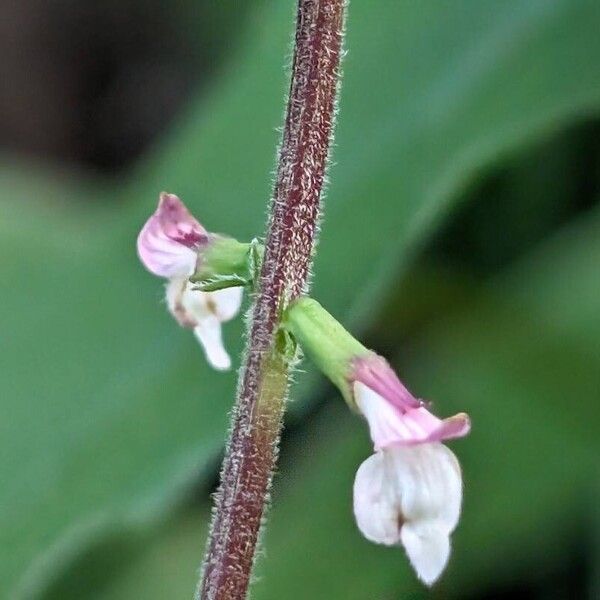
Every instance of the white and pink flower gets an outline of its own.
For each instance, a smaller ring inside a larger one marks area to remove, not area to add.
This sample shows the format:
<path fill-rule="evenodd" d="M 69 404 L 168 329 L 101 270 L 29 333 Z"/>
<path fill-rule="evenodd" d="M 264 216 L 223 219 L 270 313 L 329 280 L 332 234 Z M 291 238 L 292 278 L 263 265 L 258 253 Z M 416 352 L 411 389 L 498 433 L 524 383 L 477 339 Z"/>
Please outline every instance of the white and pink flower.
<path fill-rule="evenodd" d="M 443 420 L 430 413 L 425 402 L 415 398 L 405 387 L 385 360 L 374 354 L 354 359 L 349 380 L 356 405 L 368 422 L 375 453 L 361 464 L 357 472 L 354 485 L 354 513 L 358 527 L 366 538 L 374 542 L 389 545 L 403 544 L 411 563 L 421 580 L 430 585 L 436 581 L 447 564 L 450 552 L 450 535 L 458 524 L 462 499 L 462 482 L 460 466 L 454 454 L 441 441 L 466 436 L 470 430 L 470 419 L 464 412 Z"/>
<path fill-rule="evenodd" d="M 179 324 L 192 330 L 204 349 L 207 360 L 216 369 L 223 370 L 231 368 L 231 360 L 223 345 L 221 330 L 221 323 L 228 321 L 237 315 L 240 309 L 243 291 L 241 287 L 233 287 L 212 292 L 205 292 L 195 289 L 189 279 L 202 259 L 202 253 L 211 242 L 219 237 L 206 231 L 202 225 L 196 220 L 177 196 L 162 192 L 157 209 L 142 228 L 137 240 L 138 255 L 143 265 L 153 274 L 167 279 L 166 298 L 168 309 Z"/>
<path fill-rule="evenodd" d="M 441 442 L 467 435 L 470 430 L 470 419 L 464 412 L 442 420 L 431 413 L 427 403 L 414 397 L 399 379 L 387 361 L 365 347 L 314 299 L 305 297 L 297 300 L 288 307 L 284 317 L 284 327 L 297 341 L 303 351 L 340 390 L 348 405 L 367 419 L 375 453 L 361 464 L 356 474 L 353 493 L 354 512 L 359 529 L 368 540 L 389 546 L 403 545 L 419 578 L 429 585 L 436 581 L 445 567 L 450 553 L 450 535 L 458 524 L 462 500 L 462 480 L 460 467 L 455 455 Z"/>

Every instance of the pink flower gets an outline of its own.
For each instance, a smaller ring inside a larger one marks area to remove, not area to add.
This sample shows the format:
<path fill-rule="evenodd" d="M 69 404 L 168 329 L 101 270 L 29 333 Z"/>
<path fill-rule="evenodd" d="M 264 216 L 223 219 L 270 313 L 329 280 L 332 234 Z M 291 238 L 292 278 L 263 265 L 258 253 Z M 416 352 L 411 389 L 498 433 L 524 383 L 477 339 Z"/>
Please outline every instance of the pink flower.
<path fill-rule="evenodd" d="M 137 244 L 138 255 L 143 265 L 154 275 L 169 278 L 177 276 L 189 276 L 194 273 L 198 252 L 201 248 L 209 242 L 209 235 L 199 222 L 195 219 L 177 196 L 163 192 L 160 196 L 157 210 L 148 220 L 138 235 Z"/>
<path fill-rule="evenodd" d="M 315 300 L 305 297 L 297 300 L 288 307 L 284 319 L 284 326 L 303 350 L 340 390 L 348 405 L 362 414 L 368 422 L 375 453 L 364 461 L 356 473 L 353 491 L 353 507 L 357 525 L 364 536 L 371 541 L 387 545 L 403 545 L 411 563 L 419 578 L 429 586 L 436 581 L 444 569 L 450 554 L 450 536 L 459 521 L 462 499 L 462 478 L 459 464 L 453 453 L 440 442 L 444 440 L 465 436 L 470 430 L 470 419 L 464 412 L 443 420 L 435 416 L 426 403 L 414 397 L 402 383 L 386 361 L 362 345 Z"/>
<path fill-rule="evenodd" d="M 137 240 L 138 255 L 142 263 L 151 273 L 169 279 L 165 290 L 168 309 L 181 326 L 192 329 L 203 348 L 209 364 L 219 370 L 230 369 L 231 360 L 223 345 L 221 330 L 221 323 L 228 321 L 237 315 L 241 306 L 243 291 L 239 286 L 211 292 L 204 292 L 194 288 L 189 278 L 195 271 L 203 251 L 218 236 L 208 233 L 192 215 L 178 197 L 172 194 L 161 193 L 157 209 L 142 228 Z"/>
<path fill-rule="evenodd" d="M 392 545 L 402 544 L 417 575 L 429 586 L 436 581 L 445 567 L 450 556 L 450 535 L 459 522 L 462 498 L 462 481 L 459 463 L 454 455 L 441 441 L 464 436 L 470 431 L 470 420 L 464 412 L 443 420 L 431 413 L 424 402 L 415 398 L 400 381 L 385 359 L 373 354 L 354 359 L 349 377 L 355 403 L 368 422 L 376 453 L 362 463 L 356 474 L 353 495 L 354 513 L 358 527 L 366 538 L 377 543 Z"/>

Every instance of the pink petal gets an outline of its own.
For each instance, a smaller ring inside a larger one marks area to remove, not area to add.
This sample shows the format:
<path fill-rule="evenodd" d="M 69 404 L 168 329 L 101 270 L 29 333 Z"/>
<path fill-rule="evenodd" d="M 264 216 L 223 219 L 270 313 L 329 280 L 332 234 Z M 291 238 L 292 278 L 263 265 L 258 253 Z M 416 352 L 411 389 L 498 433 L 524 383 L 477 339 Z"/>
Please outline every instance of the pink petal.
<path fill-rule="evenodd" d="M 357 380 L 353 387 L 355 399 L 360 410 L 368 422 L 371 436 L 376 450 L 403 445 L 411 445 L 445 440 L 465 436 L 470 430 L 470 421 L 468 415 L 461 413 L 442 421 L 422 406 L 403 411 L 375 391 Z"/>
<path fill-rule="evenodd" d="M 140 260 L 149 271 L 156 275 L 169 278 L 173 277 L 188 276 L 194 272 L 198 249 L 208 241 L 208 234 L 202 226 L 191 214 L 177 196 L 163 192 L 160 196 L 159 204 L 156 211 L 148 220 L 142 229 L 137 240 L 137 249 Z"/>
<path fill-rule="evenodd" d="M 407 412 L 402 417 L 408 428 L 415 432 L 415 436 L 410 443 L 434 442 L 463 437 L 467 435 L 470 431 L 470 419 L 468 415 L 464 413 L 460 413 L 442 420 L 430 413 L 426 408 L 422 407 Z"/>
<path fill-rule="evenodd" d="M 351 379 L 354 381 L 359 381 L 402 410 L 421 407 L 425 404 L 414 397 L 402 383 L 394 371 L 384 358 L 373 353 L 365 357 L 359 357 L 354 361 Z"/>

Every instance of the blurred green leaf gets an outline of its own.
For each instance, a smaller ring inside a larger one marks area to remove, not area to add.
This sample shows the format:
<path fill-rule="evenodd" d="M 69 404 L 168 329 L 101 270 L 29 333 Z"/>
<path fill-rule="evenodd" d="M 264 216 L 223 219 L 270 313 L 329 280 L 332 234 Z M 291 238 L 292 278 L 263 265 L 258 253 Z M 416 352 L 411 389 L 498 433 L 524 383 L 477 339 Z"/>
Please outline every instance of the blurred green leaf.
<path fill-rule="evenodd" d="M 2 199 L 2 210 L 10 216 L 1 226 L 2 337 L 0 396 L 2 405 L 0 520 L 0 597 L 19 586 L 18 597 L 32 597 L 82 551 L 118 523 L 143 523 L 166 511 L 212 465 L 223 443 L 235 377 L 210 373 L 190 335 L 176 328 L 160 305 L 160 283 L 143 273 L 134 256 L 134 238 L 161 188 L 179 193 L 208 227 L 247 239 L 262 230 L 275 144 L 286 82 L 280 68 L 289 44 L 294 4 L 272 2 L 256 12 L 229 68 L 215 85 L 211 96 L 175 129 L 165 149 L 159 148 L 113 195 L 131 200 L 127 209 L 74 214 L 67 202 L 58 218 L 27 206 L 26 186 Z M 458 2 L 385 3 L 375 11 L 367 2 L 351 6 L 343 101 L 327 215 L 315 270 L 315 295 L 344 322 L 365 325 L 390 280 L 450 207 L 458 192 L 481 170 L 518 147 L 597 110 L 600 102 L 600 16 L 594 2 L 582 0 L 514 1 L 500 3 Z M 227 327 L 226 338 L 234 353 L 240 349 L 242 324 Z M 307 399 L 307 385 L 296 394 Z"/>
<path fill-rule="evenodd" d="M 580 308 L 588 315 L 588 325 L 600 337 L 600 323 L 585 307 L 600 304 L 599 295 L 590 289 L 589 279 L 598 280 L 586 265 L 600 260 L 600 211 L 589 220 L 567 230 L 500 278 L 478 299 L 433 323 L 411 345 L 409 359 L 398 360 L 410 386 L 436 400 L 442 415 L 465 409 L 472 415 L 474 426 L 471 436 L 452 445 L 464 466 L 465 500 L 462 522 L 454 536 L 454 550 L 449 570 L 433 591 L 426 594 L 411 573 L 401 550 L 375 546 L 362 539 L 353 522 L 351 511 L 351 486 L 357 466 L 371 451 L 364 424 L 350 415 L 339 399 L 286 439 L 258 576 L 252 596 L 261 600 L 321 598 L 460 598 L 499 583 L 509 585 L 514 577 L 534 583 L 544 581 L 582 544 L 581 531 L 596 524 L 597 514 L 589 502 L 597 487 L 599 409 L 596 397 L 600 382 L 600 353 L 569 343 L 564 335 L 579 328 L 552 329 L 539 316 L 546 303 L 554 304 L 562 295 L 558 280 L 570 288 L 573 301 L 554 313 L 559 324 Z M 131 598 L 187 598 L 194 581 L 200 539 L 191 532 L 204 530 L 208 510 L 202 509 L 187 514 L 165 532 L 99 597 L 120 600 Z M 535 293 L 529 295 L 531 274 L 536 274 Z"/>

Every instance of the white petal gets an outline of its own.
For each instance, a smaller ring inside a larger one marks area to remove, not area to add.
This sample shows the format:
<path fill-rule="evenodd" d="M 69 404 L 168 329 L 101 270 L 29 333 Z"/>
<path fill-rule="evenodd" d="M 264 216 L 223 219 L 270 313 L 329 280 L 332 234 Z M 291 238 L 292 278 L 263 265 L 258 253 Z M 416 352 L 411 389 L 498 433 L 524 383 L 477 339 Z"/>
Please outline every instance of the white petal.
<path fill-rule="evenodd" d="M 238 314 L 241 306 L 243 294 L 243 288 L 238 286 L 210 292 L 210 298 L 214 303 L 214 312 L 221 322 L 225 322 L 230 320 Z"/>
<path fill-rule="evenodd" d="M 372 542 L 388 545 L 396 545 L 400 540 L 400 499 L 396 494 L 395 486 L 390 484 L 386 467 L 386 461 L 383 453 L 379 452 L 366 459 L 360 466 L 356 474 L 353 491 L 353 506 L 357 525 L 364 536 Z"/>
<path fill-rule="evenodd" d="M 402 541 L 413 567 L 421 579 L 429 585 L 437 579 L 446 565 L 450 551 L 450 535 L 458 523 L 462 497 L 462 485 L 460 469 L 457 460 L 451 451 L 440 443 L 428 443 L 411 446 L 398 446 L 378 452 L 363 463 L 357 473 L 354 486 L 354 511 L 359 529 L 369 540 L 388 545 Z"/>
<path fill-rule="evenodd" d="M 401 529 L 401 541 L 406 550 L 409 559 L 419 578 L 427 585 L 432 585 L 439 577 L 447 564 L 450 553 L 450 542 L 449 535 L 433 527 L 430 531 L 420 531 L 418 526 L 407 523 Z"/>
<path fill-rule="evenodd" d="M 231 360 L 223 345 L 221 326 L 224 316 L 231 319 L 234 305 L 236 306 L 236 313 L 241 301 L 242 290 L 224 295 L 220 292 L 204 292 L 192 289 L 192 285 L 185 277 L 170 279 L 166 287 L 166 299 L 168 307 L 171 313 L 183 327 L 192 328 L 203 348 L 207 359 L 210 365 L 219 370 L 228 370 L 231 366 Z M 224 307 L 225 315 L 219 313 L 219 309 Z"/>
<path fill-rule="evenodd" d="M 243 290 L 241 287 L 229 288 L 212 292 L 205 292 L 193 289 L 193 284 L 188 282 L 183 293 L 181 301 L 186 311 L 194 320 L 199 321 L 209 316 L 213 316 L 217 318 L 219 322 L 224 322 L 233 318 L 239 311 L 242 300 Z"/>
<path fill-rule="evenodd" d="M 201 292 L 203 291 L 193 289 L 193 284 L 187 281 L 182 295 L 181 302 L 186 312 L 194 321 L 198 322 L 210 316 L 214 316 L 213 305 L 210 299 L 213 293 Z"/>
<path fill-rule="evenodd" d="M 194 328 L 194 332 L 204 349 L 207 360 L 212 367 L 219 370 L 228 370 L 231 366 L 231 360 L 223 345 L 221 330 L 221 325 L 219 319 L 213 315 L 208 315 L 198 322 L 198 325 Z"/>
<path fill-rule="evenodd" d="M 455 456 L 447 447 L 440 443 L 429 443 L 412 446 L 391 448 L 385 451 L 388 462 L 388 472 L 395 474 L 396 493 L 402 496 L 402 513 L 406 522 L 432 524 L 449 534 L 453 531 L 458 523 L 462 499 L 462 483 L 460 467 Z"/>
<path fill-rule="evenodd" d="M 402 420 L 402 414 L 388 401 L 373 390 L 361 382 L 355 381 L 353 387 L 354 395 L 358 407 L 367 420 L 371 437 L 377 450 L 400 440 L 410 440 L 415 436 Z"/>
<path fill-rule="evenodd" d="M 171 314 L 179 323 L 182 327 L 194 327 L 197 323 L 196 319 L 186 308 L 184 304 L 184 297 L 188 284 L 187 277 L 177 277 L 169 280 L 166 286 L 166 300 L 168 308 Z"/>
<path fill-rule="evenodd" d="M 174 277 L 176 278 L 169 279 L 165 288 L 167 305 L 171 313 L 175 311 L 177 306 L 181 304 L 183 293 L 186 285 L 187 277 Z"/>

